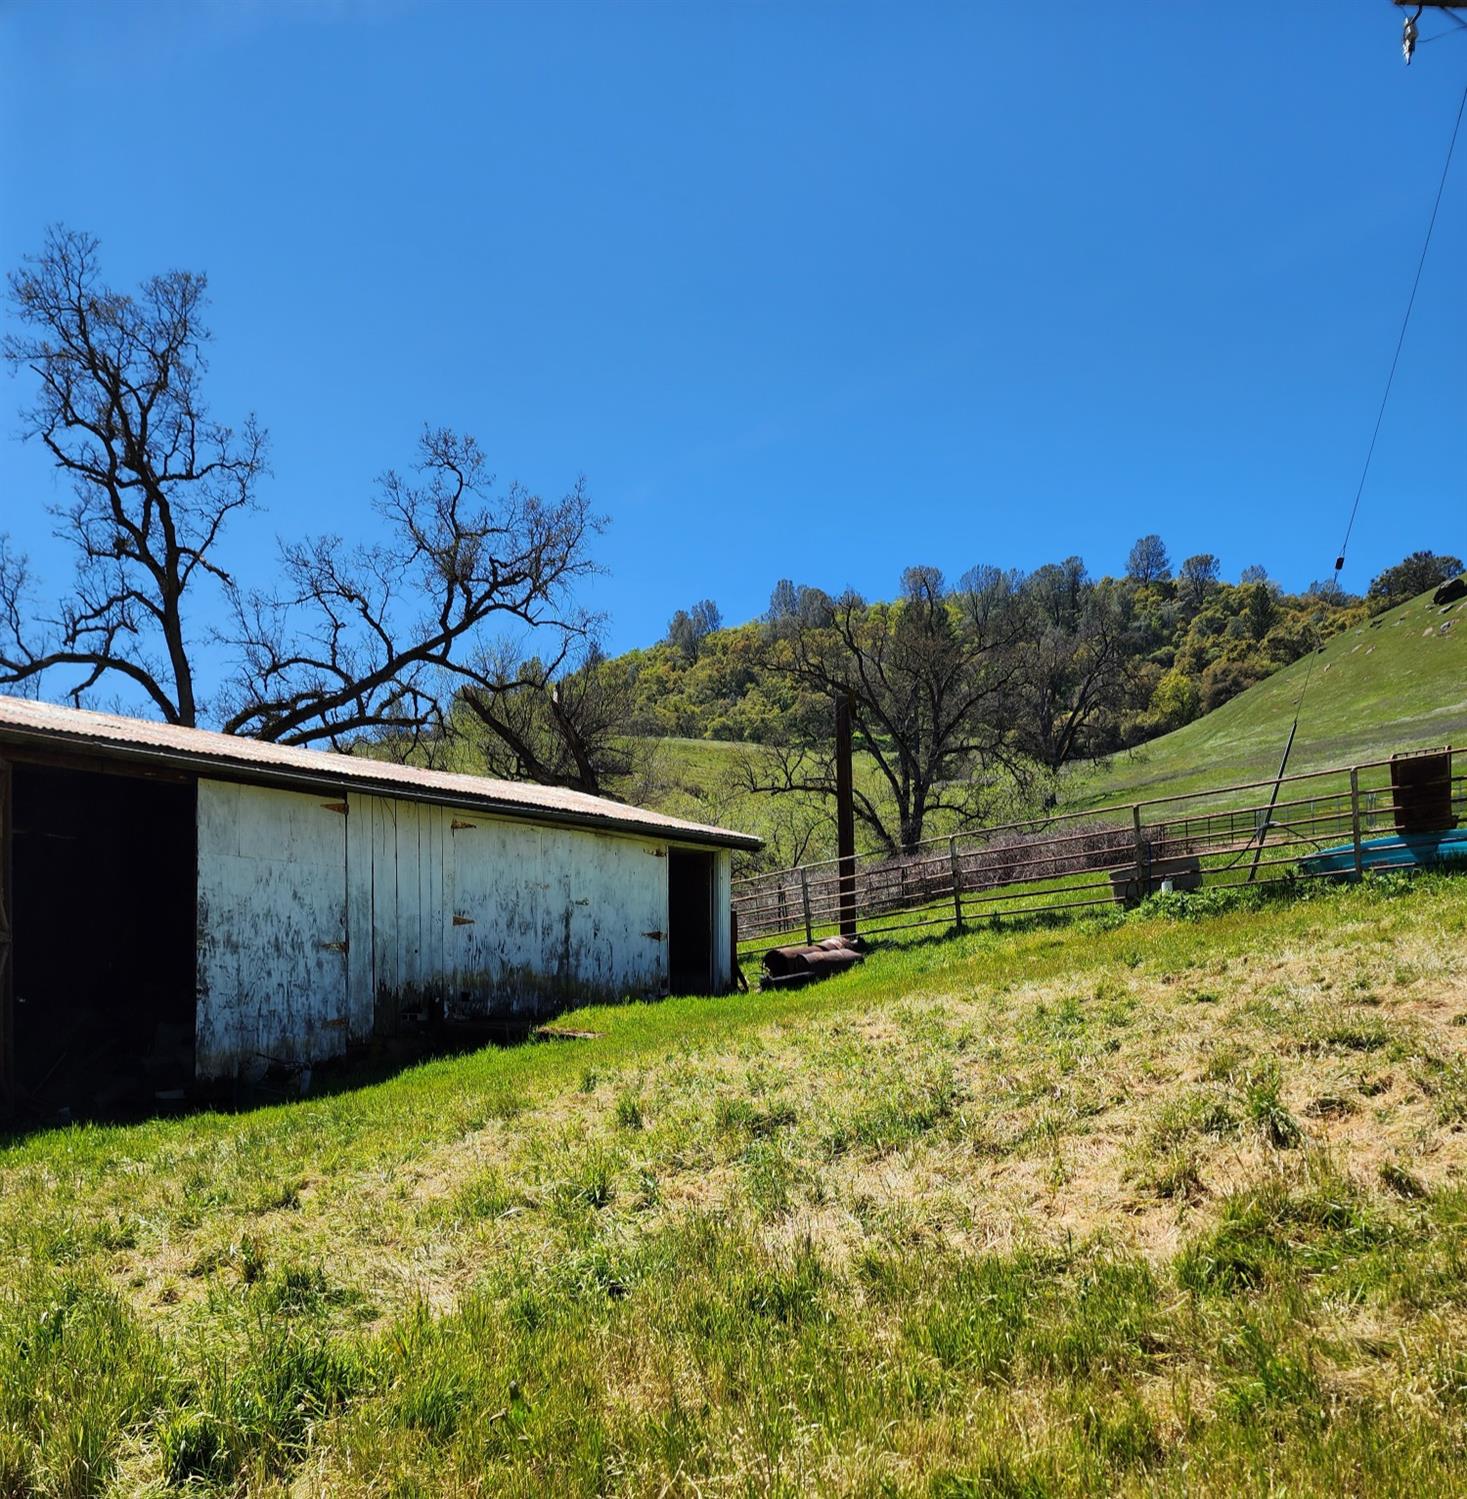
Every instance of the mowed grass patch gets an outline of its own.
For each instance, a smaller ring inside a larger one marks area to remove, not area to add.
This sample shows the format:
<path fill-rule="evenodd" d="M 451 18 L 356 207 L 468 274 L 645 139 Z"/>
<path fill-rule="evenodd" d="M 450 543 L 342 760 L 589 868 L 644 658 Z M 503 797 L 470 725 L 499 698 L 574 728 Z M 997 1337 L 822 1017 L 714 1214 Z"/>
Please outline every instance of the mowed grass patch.
<path fill-rule="evenodd" d="M 415 1068 L 384 1083 L 262 1111 L 32 1134 L 0 1152 L 0 1493 L 173 1492 L 1062 1494 L 1460 1490 L 1467 1456 L 1467 1062 L 1467 883 L 1434 876 L 1191 911 L 1177 900 L 1130 917 L 912 942 L 875 953 L 859 971 L 805 992 L 598 1008 L 574 1019 L 600 1039 L 478 1053 Z"/>

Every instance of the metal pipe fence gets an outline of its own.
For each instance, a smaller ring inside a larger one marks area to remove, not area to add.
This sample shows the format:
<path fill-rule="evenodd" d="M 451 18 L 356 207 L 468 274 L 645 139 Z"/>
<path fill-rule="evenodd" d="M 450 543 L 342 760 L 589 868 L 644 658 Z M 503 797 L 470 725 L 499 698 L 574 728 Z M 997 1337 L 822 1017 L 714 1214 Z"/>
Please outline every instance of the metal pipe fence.
<path fill-rule="evenodd" d="M 1365 869 L 1403 868 L 1419 861 L 1409 828 L 1420 821 L 1423 795 L 1448 827 L 1467 818 L 1467 776 L 1453 774 L 1450 748 L 1438 768 L 1398 786 L 1388 759 L 1075 812 L 1056 813 L 926 840 L 899 857 L 860 855 L 843 869 L 837 858 L 736 879 L 732 892 L 741 957 L 756 957 L 773 947 L 830 934 L 845 920 L 866 936 L 923 927 L 951 926 L 1130 902 L 1163 888 L 1210 889 L 1289 879 L 1359 878 Z"/>

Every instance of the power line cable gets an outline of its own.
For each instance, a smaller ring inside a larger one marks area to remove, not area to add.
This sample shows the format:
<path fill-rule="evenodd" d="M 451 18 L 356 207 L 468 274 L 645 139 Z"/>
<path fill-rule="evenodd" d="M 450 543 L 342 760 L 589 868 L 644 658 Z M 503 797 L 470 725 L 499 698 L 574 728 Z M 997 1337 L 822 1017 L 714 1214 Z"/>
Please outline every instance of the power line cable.
<path fill-rule="evenodd" d="M 1342 542 L 1334 564 L 1334 578 L 1336 582 L 1342 569 L 1395 377 L 1436 223 L 1464 113 L 1467 109 L 1467 87 L 1465 87 L 1456 115 L 1436 193 L 1384 389 Z M 1310 651 L 1306 669 L 1264 821 L 1255 834 L 1257 842 L 1248 881 L 1255 877 L 1273 810 L 1293 745 L 1319 648 Z"/>
<path fill-rule="evenodd" d="M 1342 570 L 1346 552 L 1353 529 L 1400 358 L 1416 297 L 1433 234 L 1464 112 L 1467 108 L 1467 87 L 1464 87 L 1453 128 L 1401 326 L 1343 540 L 1335 564 L 1336 575 Z"/>

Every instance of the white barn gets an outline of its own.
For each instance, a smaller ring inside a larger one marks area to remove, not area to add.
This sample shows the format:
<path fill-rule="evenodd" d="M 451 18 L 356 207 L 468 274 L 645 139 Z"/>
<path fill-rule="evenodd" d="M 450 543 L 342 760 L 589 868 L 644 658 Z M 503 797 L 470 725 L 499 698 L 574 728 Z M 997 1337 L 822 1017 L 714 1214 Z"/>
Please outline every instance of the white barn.
<path fill-rule="evenodd" d="M 254 1077 L 272 1065 L 305 1068 L 414 1029 L 545 1014 L 577 1002 L 727 990 L 734 975 L 729 893 L 731 850 L 758 848 L 759 839 L 568 791 L 427 770 L 0 696 L 0 1104 L 77 1102 Z"/>

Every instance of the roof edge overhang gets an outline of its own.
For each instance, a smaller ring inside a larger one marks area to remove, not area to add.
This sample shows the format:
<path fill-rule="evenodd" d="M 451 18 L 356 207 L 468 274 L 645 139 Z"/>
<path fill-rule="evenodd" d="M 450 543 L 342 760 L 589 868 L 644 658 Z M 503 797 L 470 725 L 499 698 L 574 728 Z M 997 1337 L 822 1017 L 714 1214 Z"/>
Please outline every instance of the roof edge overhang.
<path fill-rule="evenodd" d="M 63 760 L 68 752 L 139 766 L 152 765 L 194 775 L 286 789 L 349 791 L 477 811 L 510 820 L 663 840 L 672 843 L 757 851 L 764 841 L 756 835 L 698 825 L 639 818 L 635 807 L 626 807 L 627 816 L 593 814 L 514 802 L 491 794 L 404 783 L 393 778 L 329 769 L 317 770 L 264 764 L 217 754 L 126 743 L 84 731 L 37 728 L 0 723 L 0 749 L 7 745 L 48 750 Z M 364 770 L 374 762 L 361 760 Z"/>

